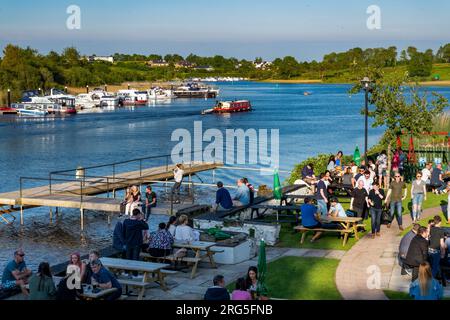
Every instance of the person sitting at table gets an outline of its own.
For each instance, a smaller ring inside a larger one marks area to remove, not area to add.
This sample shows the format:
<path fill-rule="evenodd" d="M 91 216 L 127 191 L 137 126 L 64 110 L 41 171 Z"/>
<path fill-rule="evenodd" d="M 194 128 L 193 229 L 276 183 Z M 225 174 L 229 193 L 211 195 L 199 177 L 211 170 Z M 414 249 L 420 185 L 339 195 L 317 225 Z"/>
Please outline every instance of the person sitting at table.
<path fill-rule="evenodd" d="M 100 260 L 95 260 L 91 262 L 91 266 L 93 271 L 92 280 L 92 285 L 101 289 L 107 289 L 116 288 L 117 290 L 105 296 L 105 300 L 116 300 L 121 297 L 122 293 L 122 287 L 118 281 L 112 273 L 102 266 Z"/>
<path fill-rule="evenodd" d="M 229 192 L 226 188 L 223 187 L 223 183 L 220 181 L 217 182 L 216 201 L 216 211 L 223 211 L 231 209 L 233 206 L 233 202 L 231 198 L 231 196 Z"/>
<path fill-rule="evenodd" d="M 177 225 L 177 217 L 175 216 L 171 216 L 166 226 L 167 229 L 172 236 L 173 237 L 175 237 L 175 233 Z"/>
<path fill-rule="evenodd" d="M 302 168 L 302 173 L 301 171 L 302 176 L 302 180 L 310 185 L 313 193 L 315 192 L 315 185 L 317 182 L 316 177 L 314 173 L 314 167 L 312 163 L 309 163 Z"/>
<path fill-rule="evenodd" d="M 249 203 L 252 204 L 253 204 L 254 200 L 255 190 L 253 186 L 248 180 L 246 177 L 243 177 L 242 179 L 244 184 L 246 185 L 249 190 Z"/>
<path fill-rule="evenodd" d="M 176 228 L 175 233 L 174 239 L 177 241 L 184 242 L 188 242 L 198 241 L 199 239 L 199 234 L 196 233 L 188 224 L 189 221 L 188 216 L 183 214 L 178 219 L 178 224 Z"/>
<path fill-rule="evenodd" d="M 232 292 L 231 296 L 231 300 L 252 300 L 252 296 L 249 291 L 246 290 L 246 282 L 244 278 L 239 278 L 236 282 L 236 286 L 234 291 Z"/>
<path fill-rule="evenodd" d="M 174 242 L 174 239 L 170 233 L 166 228 L 166 223 L 160 223 L 157 231 L 150 234 L 150 238 L 147 251 L 151 255 L 154 257 L 164 257 L 170 255 L 172 251 L 172 246 Z"/>
<path fill-rule="evenodd" d="M 416 300 L 438 300 L 442 299 L 443 295 L 443 289 L 441 284 L 437 280 L 433 278 L 431 268 L 429 262 L 424 262 L 420 264 L 418 272 L 418 279 L 411 283 L 409 292 L 411 297 L 412 297 Z"/>
<path fill-rule="evenodd" d="M 84 274 L 82 278 L 82 283 L 90 284 L 93 272 L 91 266 L 91 262 L 100 258 L 100 253 L 96 250 L 92 250 L 89 252 L 89 256 L 87 262 L 86 259 L 83 263 L 85 264 L 85 270 Z"/>
<path fill-rule="evenodd" d="M 330 201 L 330 209 L 328 213 L 329 216 L 334 217 L 341 217 L 346 218 L 347 216 L 344 209 L 336 197 L 332 197 Z"/>
<path fill-rule="evenodd" d="M 353 189 L 353 182 L 352 184 L 353 175 L 351 171 L 351 167 L 346 167 L 346 168 L 342 177 L 342 185 L 344 189 Z"/>
<path fill-rule="evenodd" d="M 76 270 L 75 271 L 80 280 L 84 278 L 84 275 L 86 271 L 86 264 L 81 261 L 80 253 L 77 252 L 73 253 L 69 256 L 69 262 L 67 268 L 66 273 L 72 273 L 72 270 Z"/>
<path fill-rule="evenodd" d="M 321 216 L 320 212 L 317 212 L 317 208 L 311 204 L 311 200 L 308 196 L 304 200 L 304 204 L 301 205 L 302 223 L 303 227 L 311 229 L 316 229 L 323 228 L 332 229 L 336 228 L 336 225 L 323 223 L 320 222 Z M 320 237 L 323 232 L 319 231 L 314 234 L 314 235 L 310 242 L 312 243 Z"/>
<path fill-rule="evenodd" d="M 238 186 L 235 197 L 233 199 L 233 205 L 237 207 L 244 206 L 248 205 L 250 202 L 250 192 L 248 188 L 244 183 L 243 179 L 238 179 L 237 182 L 237 186 Z"/>
<path fill-rule="evenodd" d="M 14 252 L 14 259 L 7 264 L 4 270 L 2 278 L 2 288 L 13 291 L 16 290 L 21 290 L 24 295 L 28 296 L 28 292 L 25 288 L 25 285 L 28 284 L 28 280 L 32 273 L 31 269 L 28 269 L 24 260 L 25 252 L 21 249 L 19 249 Z"/>
<path fill-rule="evenodd" d="M 433 193 L 439 194 L 443 193 L 444 189 L 446 188 L 446 184 L 443 179 L 443 175 L 442 166 L 439 162 L 433 170 L 432 169 L 431 175 L 430 184 L 433 190 Z"/>
<path fill-rule="evenodd" d="M 250 266 L 248 269 L 246 279 L 246 289 L 251 295 L 252 299 L 256 299 L 257 288 L 258 284 L 258 270 L 256 266 Z"/>
<path fill-rule="evenodd" d="M 223 301 L 230 300 L 230 295 L 225 287 L 225 283 L 224 278 L 222 275 L 216 275 L 213 280 L 213 286 L 207 289 L 204 296 L 204 300 L 213 301 Z"/>
<path fill-rule="evenodd" d="M 80 296 L 83 292 L 83 286 L 81 285 L 78 287 L 74 285 L 68 286 L 69 283 L 73 284 L 74 282 L 72 276 L 72 274 L 66 274 L 66 276 L 62 279 L 60 281 L 57 286 L 56 294 L 55 298 L 57 299 L 55 300 L 68 301 L 74 301 L 80 299 Z"/>
<path fill-rule="evenodd" d="M 329 158 L 327 168 L 327 170 L 331 172 L 335 170 L 335 159 L 334 155 L 331 155 Z"/>
<path fill-rule="evenodd" d="M 41 262 L 38 268 L 38 272 L 30 277 L 29 284 L 29 300 L 54 300 L 56 295 L 56 289 L 51 272 L 49 264 L 46 262 Z"/>

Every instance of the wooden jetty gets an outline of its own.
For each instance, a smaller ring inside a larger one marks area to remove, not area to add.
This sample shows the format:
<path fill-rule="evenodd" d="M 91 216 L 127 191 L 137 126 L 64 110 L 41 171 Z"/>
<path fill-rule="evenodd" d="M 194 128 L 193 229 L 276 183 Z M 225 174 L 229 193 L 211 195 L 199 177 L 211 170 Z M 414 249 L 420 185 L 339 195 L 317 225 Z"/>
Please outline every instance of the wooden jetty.
<path fill-rule="evenodd" d="M 7 214 L 11 216 L 11 212 L 20 211 L 20 222 L 23 226 L 24 220 L 23 210 L 28 208 L 42 206 L 60 208 L 80 208 L 81 229 L 84 230 L 84 210 L 93 210 L 119 213 L 121 199 L 115 199 L 115 191 L 127 188 L 132 185 L 138 185 L 138 186 L 156 181 L 167 181 L 173 179 L 173 166 L 167 165 L 149 168 L 141 168 L 138 170 L 103 176 L 96 176 L 82 175 L 77 178 L 73 174 L 70 178 L 67 174 L 61 172 L 51 173 L 48 179 L 25 177 L 20 178 L 20 190 L 13 191 L 0 194 L 0 216 L 5 220 L 3 216 Z M 191 176 L 203 171 L 213 170 L 224 165 L 220 163 L 194 161 L 189 163 L 184 163 L 184 175 L 189 177 L 189 181 L 191 181 Z M 23 187 L 26 181 L 39 181 L 39 180 L 47 182 L 43 186 L 28 188 Z M 100 194 L 108 196 L 106 197 L 95 197 Z M 1 210 L 1 206 L 10 208 Z M 52 218 L 52 212 L 50 208 L 50 218 Z M 69 169 L 67 172 L 74 171 Z"/>

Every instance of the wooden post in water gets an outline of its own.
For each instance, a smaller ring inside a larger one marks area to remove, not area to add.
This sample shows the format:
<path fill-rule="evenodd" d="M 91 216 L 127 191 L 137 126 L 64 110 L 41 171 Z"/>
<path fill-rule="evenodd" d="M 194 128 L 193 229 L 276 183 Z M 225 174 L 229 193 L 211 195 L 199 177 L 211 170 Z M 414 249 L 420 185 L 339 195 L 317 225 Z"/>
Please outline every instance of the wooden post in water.
<path fill-rule="evenodd" d="M 52 207 L 49 207 L 49 212 L 50 224 L 52 224 L 53 220 L 52 222 L 53 218 L 53 214 Z"/>
<path fill-rule="evenodd" d="M 24 220 L 23 211 L 23 207 L 21 203 L 20 208 L 20 224 L 23 225 L 24 225 Z"/>
<path fill-rule="evenodd" d="M 81 231 L 84 231 L 84 210 L 81 206 L 80 211 L 80 219 Z"/>

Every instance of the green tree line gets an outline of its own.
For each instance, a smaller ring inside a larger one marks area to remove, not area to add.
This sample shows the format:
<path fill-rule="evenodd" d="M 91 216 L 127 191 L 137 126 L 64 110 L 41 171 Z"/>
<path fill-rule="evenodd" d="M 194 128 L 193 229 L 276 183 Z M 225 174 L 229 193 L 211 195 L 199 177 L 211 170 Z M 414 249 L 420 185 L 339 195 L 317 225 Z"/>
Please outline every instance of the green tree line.
<path fill-rule="evenodd" d="M 129 81 L 157 81 L 180 80 L 195 77 L 226 76 L 243 77 L 257 80 L 272 79 L 320 79 L 326 82 L 355 81 L 357 73 L 368 66 L 382 68 L 406 68 L 411 78 L 424 79 L 431 75 L 433 63 L 450 63 L 450 44 L 443 45 L 434 55 L 432 49 L 421 52 L 412 46 L 398 53 L 396 47 L 363 49 L 353 48 L 344 52 L 326 54 L 321 61 L 302 62 L 291 56 L 276 59 L 263 68 L 257 68 L 254 62 L 263 63 L 262 57 L 252 61 L 244 59 L 228 58 L 218 55 L 211 57 L 204 57 L 193 54 L 184 57 L 178 54 L 157 55 L 127 54 L 114 53 L 114 64 L 101 61 L 88 62 L 74 47 L 65 48 L 61 53 L 52 51 L 45 55 L 30 47 L 24 48 L 10 44 L 4 48 L 0 63 L 0 103 L 5 103 L 5 91 L 11 89 L 13 98 L 17 99 L 23 90 L 41 88 L 45 90 L 54 87 L 117 84 Z M 187 62 L 193 66 L 212 66 L 213 72 L 192 67 L 177 67 L 178 62 Z M 169 66 L 159 67 L 151 67 L 146 63 L 152 60 L 165 60 Z"/>

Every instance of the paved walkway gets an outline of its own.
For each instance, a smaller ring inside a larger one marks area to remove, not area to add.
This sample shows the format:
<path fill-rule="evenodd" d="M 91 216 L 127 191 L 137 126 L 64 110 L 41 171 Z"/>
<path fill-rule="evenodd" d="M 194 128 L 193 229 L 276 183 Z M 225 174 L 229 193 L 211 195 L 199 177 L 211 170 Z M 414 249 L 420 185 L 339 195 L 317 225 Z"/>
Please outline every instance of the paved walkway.
<path fill-rule="evenodd" d="M 410 278 L 403 277 L 399 279 L 397 274 L 399 271 L 397 260 L 398 249 L 401 238 L 399 229 L 395 220 L 389 229 L 383 224 L 381 231 L 381 236 L 374 239 L 366 236 L 359 240 L 342 258 L 336 272 L 336 284 L 339 291 L 344 299 L 353 300 L 388 300 L 382 289 L 398 290 L 399 284 L 402 283 L 403 292 L 409 284 Z M 433 216 L 442 212 L 440 207 L 428 209 L 423 211 L 422 218 Z M 411 224 L 411 218 L 409 214 L 403 216 L 403 225 L 405 228 Z M 393 279 L 398 284 L 394 287 L 389 285 Z"/>

